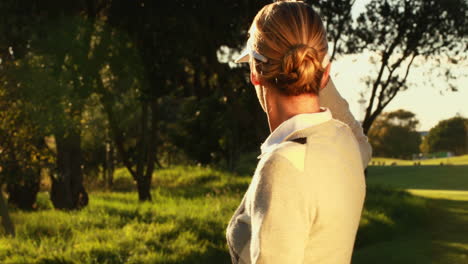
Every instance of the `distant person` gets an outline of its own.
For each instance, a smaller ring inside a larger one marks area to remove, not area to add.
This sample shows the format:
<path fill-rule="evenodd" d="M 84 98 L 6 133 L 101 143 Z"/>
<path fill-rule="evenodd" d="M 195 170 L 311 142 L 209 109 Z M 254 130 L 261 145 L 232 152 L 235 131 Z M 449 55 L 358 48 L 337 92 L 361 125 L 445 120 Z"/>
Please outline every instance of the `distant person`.
<path fill-rule="evenodd" d="M 326 33 L 321 19 L 311 7 L 303 2 L 279 1 L 262 8 L 255 17 L 249 31 L 249 37 L 246 48 L 236 62 L 248 62 L 250 66 L 250 77 L 261 105 L 267 116 L 271 133 L 262 145 L 260 159 L 249 187 L 228 225 L 226 235 L 232 263 L 294 264 L 298 263 L 333 264 L 350 263 L 355 239 L 363 207 L 366 188 L 364 170 L 371 157 L 371 148 L 359 124 L 349 111 L 348 103 L 340 96 L 329 77 L 330 67 L 327 54 L 328 49 Z"/>

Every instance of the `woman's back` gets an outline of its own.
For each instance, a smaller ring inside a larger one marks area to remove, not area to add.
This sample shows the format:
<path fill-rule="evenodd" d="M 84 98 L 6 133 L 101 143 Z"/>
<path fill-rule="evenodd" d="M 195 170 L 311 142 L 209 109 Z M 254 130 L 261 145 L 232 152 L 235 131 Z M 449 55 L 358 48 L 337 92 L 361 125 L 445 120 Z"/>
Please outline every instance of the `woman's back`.
<path fill-rule="evenodd" d="M 233 258 L 234 263 L 349 263 L 360 218 L 365 194 L 365 185 L 362 165 L 357 142 L 348 126 L 330 117 L 329 120 L 294 132 L 285 138 L 269 152 L 263 155 L 257 167 L 255 174 L 242 202 L 229 224 L 227 234 L 228 243 L 232 254 L 239 256 L 239 262 Z M 297 143 L 291 140 L 305 137 L 305 142 Z"/>
<path fill-rule="evenodd" d="M 319 16 L 307 3 L 292 1 L 279 1 L 262 8 L 256 15 L 249 31 L 250 35 L 247 46 L 236 62 L 249 62 L 251 80 L 260 103 L 267 116 L 271 133 L 261 147 L 262 154 L 251 183 L 240 205 L 229 223 L 226 235 L 233 263 L 331 263 L 342 264 L 350 262 L 365 196 L 364 168 L 370 155 L 368 143 L 358 124 L 349 112 L 347 104 L 335 90 L 330 90 L 324 101 L 334 108 L 334 115 L 347 124 L 333 119 L 330 109 L 321 107 L 319 95 L 331 83 L 329 79 L 330 65 L 327 55 L 328 47 L 325 29 Z"/>
<path fill-rule="evenodd" d="M 349 263 L 351 257 L 356 234 L 358 228 L 364 201 L 366 187 L 363 167 L 360 158 L 358 145 L 351 131 L 348 126 L 336 120 L 325 123 L 320 127 L 316 127 L 316 132 L 310 136 L 305 159 L 307 176 L 311 178 L 308 185 L 314 194 L 317 204 L 315 217 L 309 235 L 309 239 L 306 245 L 304 263 Z"/>

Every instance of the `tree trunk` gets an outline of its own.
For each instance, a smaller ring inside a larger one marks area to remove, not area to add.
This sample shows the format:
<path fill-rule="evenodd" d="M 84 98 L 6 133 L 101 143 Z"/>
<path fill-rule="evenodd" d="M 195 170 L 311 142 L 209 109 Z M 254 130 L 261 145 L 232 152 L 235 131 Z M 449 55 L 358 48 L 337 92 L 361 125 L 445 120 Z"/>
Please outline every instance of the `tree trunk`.
<path fill-rule="evenodd" d="M 81 139 L 80 134 L 75 131 L 71 131 L 65 136 L 60 135 L 56 137 L 57 153 L 57 171 L 56 175 L 52 175 L 51 198 L 53 204 L 55 208 L 69 210 L 82 208 L 88 204 L 88 195 L 83 186 L 83 178 L 81 164 L 82 164 L 81 147 Z"/>
<path fill-rule="evenodd" d="M 12 222 L 8 212 L 8 208 L 3 196 L 3 194 L 0 187 L 0 213 L 2 221 L 2 224 L 4 228 L 6 234 L 10 235 L 14 237 L 15 235 L 15 231 L 13 222 Z M 1 184 L 0 186 L 1 188 Z"/>
<path fill-rule="evenodd" d="M 141 102 L 141 110 L 142 108 L 140 127 L 138 132 L 139 136 L 136 148 L 136 159 L 132 159 L 130 153 L 124 146 L 125 140 L 124 135 L 118 124 L 118 121 L 113 111 L 110 103 L 113 99 L 111 95 L 104 89 L 101 81 L 99 87 L 102 94 L 101 101 L 108 118 L 111 137 L 115 146 L 116 150 L 125 166 L 137 183 L 137 187 L 140 201 L 147 201 L 151 200 L 151 180 L 155 164 L 157 161 L 156 157 L 157 151 L 157 136 L 158 106 L 156 100 Z"/>
<path fill-rule="evenodd" d="M 112 143 L 110 139 L 106 141 L 106 157 L 104 167 L 104 178 L 107 189 L 111 189 L 113 184 L 113 176 L 115 168 L 114 163 L 114 149 Z"/>
<path fill-rule="evenodd" d="M 377 109 L 369 115 L 368 116 L 367 112 L 362 125 L 363 131 L 364 134 L 367 135 L 373 123 L 377 117 L 382 111 L 383 109 L 381 108 L 379 108 Z"/>
<path fill-rule="evenodd" d="M 113 184 L 113 178 L 115 169 L 114 160 L 114 149 L 111 143 L 110 147 L 108 165 L 108 169 L 107 174 L 108 172 L 107 182 L 108 188 L 112 188 Z"/>
<path fill-rule="evenodd" d="M 150 191 L 151 183 L 151 177 L 148 177 L 148 175 L 145 175 L 137 181 L 137 187 L 138 191 L 139 201 L 151 201 L 151 195 Z"/>
<path fill-rule="evenodd" d="M 147 102 L 142 103 L 141 131 L 138 152 L 139 150 L 139 154 L 137 162 L 136 178 L 139 197 L 139 201 L 151 201 L 151 192 L 150 194 L 152 175 L 154 169 L 156 153 L 157 110 L 157 105 L 156 101 L 152 101 L 151 103 Z"/>

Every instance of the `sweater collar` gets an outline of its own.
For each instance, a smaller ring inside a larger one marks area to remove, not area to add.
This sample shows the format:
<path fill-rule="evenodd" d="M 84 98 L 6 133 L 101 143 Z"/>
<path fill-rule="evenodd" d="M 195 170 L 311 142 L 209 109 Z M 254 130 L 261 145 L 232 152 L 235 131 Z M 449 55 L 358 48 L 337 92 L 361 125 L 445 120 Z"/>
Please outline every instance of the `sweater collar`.
<path fill-rule="evenodd" d="M 321 112 L 313 113 L 309 113 L 299 114 L 292 117 L 280 124 L 268 137 L 261 146 L 261 154 L 259 158 L 265 154 L 271 152 L 279 144 L 285 140 L 288 136 L 297 131 L 313 126 L 323 123 L 332 119 L 332 115 L 329 109 L 324 107 L 320 107 Z"/>

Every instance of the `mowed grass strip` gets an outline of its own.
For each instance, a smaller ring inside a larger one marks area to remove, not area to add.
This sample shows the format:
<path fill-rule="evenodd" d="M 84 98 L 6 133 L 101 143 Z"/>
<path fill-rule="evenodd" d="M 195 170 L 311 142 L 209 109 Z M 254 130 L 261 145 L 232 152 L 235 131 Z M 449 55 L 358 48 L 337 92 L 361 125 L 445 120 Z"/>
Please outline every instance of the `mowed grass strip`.
<path fill-rule="evenodd" d="M 90 205 L 81 211 L 65 212 L 53 210 L 46 193 L 40 193 L 38 201 L 38 211 L 30 212 L 12 211 L 12 216 L 17 228 L 17 238 L 8 238 L 1 234 L 0 243 L 0 263 L 172 263 L 231 263 L 225 239 L 225 229 L 229 220 L 240 201 L 250 181 L 250 176 L 241 176 L 210 168 L 196 167 L 176 167 L 157 171 L 154 176 L 153 195 L 153 202 L 138 203 L 136 192 L 130 191 L 134 184 L 125 170 L 118 170 L 116 177 L 116 187 L 123 191 L 117 192 L 103 192 L 95 191 L 90 193 Z M 358 256 L 370 246 L 388 241 L 398 240 L 424 225 L 427 212 L 424 199 L 413 196 L 408 193 L 377 186 L 368 186 L 365 208 L 357 237 L 356 246 Z M 363 263 L 358 259 L 352 263 Z"/>
<path fill-rule="evenodd" d="M 390 187 L 402 189 L 419 189 L 442 190 L 457 190 L 461 191 L 468 190 L 468 165 L 458 166 L 428 166 L 370 166 L 368 169 L 368 173 L 367 182 L 370 184 L 382 184 Z"/>
<path fill-rule="evenodd" d="M 442 165 L 440 164 L 447 165 L 468 165 L 468 155 L 464 155 L 460 156 L 444 158 L 439 158 L 420 160 L 406 160 L 390 158 L 378 157 L 374 157 L 368 165 L 379 165 L 384 164 L 386 167 L 393 164 L 397 166 L 414 166 L 415 162 L 420 162 L 420 165 Z"/>

